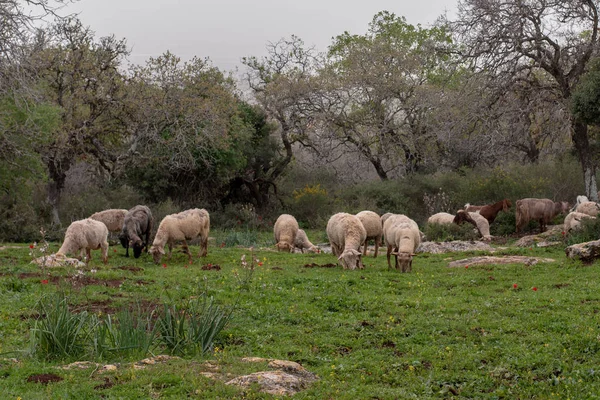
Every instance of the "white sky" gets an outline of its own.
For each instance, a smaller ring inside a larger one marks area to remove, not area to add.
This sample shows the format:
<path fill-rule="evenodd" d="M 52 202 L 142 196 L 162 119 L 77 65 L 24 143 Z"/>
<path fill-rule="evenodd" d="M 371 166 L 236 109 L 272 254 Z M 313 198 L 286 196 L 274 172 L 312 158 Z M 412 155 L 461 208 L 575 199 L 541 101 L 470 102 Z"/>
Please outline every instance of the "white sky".
<path fill-rule="evenodd" d="M 371 19 L 379 11 L 386 10 L 405 17 L 408 23 L 428 27 L 445 11 L 452 17 L 458 0 L 300 0 L 296 1 L 280 0 L 81 0 L 61 11 L 77 13 L 82 22 L 96 32 L 97 37 L 113 34 L 118 38 L 125 38 L 132 51 L 130 62 L 142 63 L 150 56 L 157 56 L 168 50 L 186 60 L 194 56 L 210 58 L 215 66 L 227 71 L 242 67 L 240 61 L 243 56 L 264 56 L 266 44 L 294 34 L 302 39 L 307 46 L 313 45 L 324 52 L 331 42 L 331 38 L 346 31 L 355 34 L 365 33 Z"/>

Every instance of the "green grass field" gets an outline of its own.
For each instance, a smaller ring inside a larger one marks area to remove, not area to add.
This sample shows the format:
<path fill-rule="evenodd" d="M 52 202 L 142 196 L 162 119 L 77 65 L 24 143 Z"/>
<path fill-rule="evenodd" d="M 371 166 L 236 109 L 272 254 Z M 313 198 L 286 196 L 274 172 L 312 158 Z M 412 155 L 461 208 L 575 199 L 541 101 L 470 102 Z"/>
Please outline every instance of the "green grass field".
<path fill-rule="evenodd" d="M 213 232 L 208 256 L 186 266 L 187 257 L 179 252 L 163 265 L 155 265 L 146 253 L 139 259 L 125 258 L 123 248 L 111 245 L 108 265 L 101 264 L 98 250 L 91 253 L 94 258 L 81 276 L 75 269 L 59 268 L 43 272 L 31 262 L 29 244 L 8 245 L 0 251 L 0 359 L 0 386 L 3 399 L 90 398 L 275 398 L 254 388 L 244 389 L 223 384 L 233 377 L 265 369 L 267 365 L 242 362 L 242 357 L 259 357 L 296 361 L 321 378 L 293 397 L 299 399 L 514 398 L 556 398 L 587 399 L 600 397 L 600 286 L 597 263 L 586 265 L 566 259 L 563 247 L 520 249 L 509 247 L 496 253 L 548 257 L 557 260 L 551 263 L 472 266 L 450 269 L 447 262 L 483 253 L 419 254 L 413 262 L 413 274 L 388 271 L 385 256 L 365 258 L 365 270 L 343 271 L 331 254 L 288 254 L 273 252 L 270 234 Z M 215 340 L 212 351 L 188 355 L 139 370 L 131 363 L 153 354 L 169 354 L 168 348 L 157 341 L 146 356 L 107 352 L 100 357 L 92 351 L 91 338 L 78 357 L 41 358 L 28 355 L 31 329 L 41 317 L 37 303 L 41 298 L 51 298 L 57 291 L 65 294 L 71 311 L 105 318 L 133 305 L 147 314 L 166 303 L 177 304 L 206 295 L 226 309 L 235 308 L 229 322 Z M 87 361 L 118 365 L 116 370 L 101 373 L 98 369 L 58 369 L 74 361 Z M 27 382 L 30 375 L 55 374 L 63 380 L 46 384 Z M 244 253 L 249 264 L 252 254 L 259 262 L 252 273 L 240 263 Z M 314 242 L 323 242 L 323 232 L 308 232 Z M 245 241 L 256 245 L 254 251 L 233 245 Z M 200 373 L 217 371 L 217 379 L 210 379 Z M 51 252 L 58 250 L 58 244 L 52 244 Z"/>

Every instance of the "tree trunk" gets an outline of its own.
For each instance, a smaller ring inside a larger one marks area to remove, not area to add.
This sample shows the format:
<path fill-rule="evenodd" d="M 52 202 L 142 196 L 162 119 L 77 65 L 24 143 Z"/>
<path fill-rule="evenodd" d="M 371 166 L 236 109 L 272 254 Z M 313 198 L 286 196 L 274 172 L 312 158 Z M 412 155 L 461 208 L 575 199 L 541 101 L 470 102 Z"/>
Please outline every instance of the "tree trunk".
<path fill-rule="evenodd" d="M 61 224 L 59 214 L 59 210 L 60 200 L 62 188 L 59 188 L 59 184 L 55 181 L 50 181 L 47 186 L 47 199 L 48 203 L 52 206 L 52 224 L 55 226 L 60 226 Z"/>
<path fill-rule="evenodd" d="M 579 157 L 580 162 L 583 170 L 586 195 L 590 200 L 598 202 L 598 191 L 596 183 L 596 165 L 589 144 L 588 130 L 587 125 L 579 121 L 574 121 L 572 138 Z"/>
<path fill-rule="evenodd" d="M 47 201 L 52 207 L 52 224 L 59 227 L 61 224 L 59 213 L 62 190 L 64 189 L 66 180 L 66 171 L 70 167 L 71 163 L 68 158 L 63 159 L 62 162 L 54 158 L 52 158 L 46 161 L 50 181 L 47 186 Z"/>

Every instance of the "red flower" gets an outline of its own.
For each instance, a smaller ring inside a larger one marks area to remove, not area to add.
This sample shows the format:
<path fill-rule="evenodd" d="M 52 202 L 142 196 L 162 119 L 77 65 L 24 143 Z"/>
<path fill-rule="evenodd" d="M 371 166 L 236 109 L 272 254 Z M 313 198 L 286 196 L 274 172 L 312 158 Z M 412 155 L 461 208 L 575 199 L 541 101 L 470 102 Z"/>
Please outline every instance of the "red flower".
<path fill-rule="evenodd" d="M 562 231 L 562 235 L 565 236 L 566 235 L 565 231 Z"/>
<path fill-rule="evenodd" d="M 467 265 L 465 265 L 465 269 L 468 269 L 469 266 Z"/>
<path fill-rule="evenodd" d="M 112 251 L 116 253 L 118 251 L 116 249 L 112 249 L 114 250 Z"/>
<path fill-rule="evenodd" d="M 46 279 L 42 279 L 44 280 L 41 280 L 41 284 L 47 284 L 50 282 Z"/>
<path fill-rule="evenodd" d="M 163 263 L 162 266 L 163 268 L 167 268 L 167 265 Z"/>
<path fill-rule="evenodd" d="M 222 242 L 220 246 L 221 248 L 225 247 L 225 242 Z"/>
<path fill-rule="evenodd" d="M 538 290 L 537 287 L 533 287 L 532 289 L 533 291 L 537 291 Z"/>
<path fill-rule="evenodd" d="M 29 246 L 30 249 L 33 249 L 34 247 L 33 243 L 32 245 L 31 243 Z"/>
<path fill-rule="evenodd" d="M 257 266 L 262 266 L 263 264 L 264 263 L 259 261 L 257 264 L 259 265 Z"/>
<path fill-rule="evenodd" d="M 519 286 L 515 283 L 513 285 L 514 290 L 515 289 Z"/>

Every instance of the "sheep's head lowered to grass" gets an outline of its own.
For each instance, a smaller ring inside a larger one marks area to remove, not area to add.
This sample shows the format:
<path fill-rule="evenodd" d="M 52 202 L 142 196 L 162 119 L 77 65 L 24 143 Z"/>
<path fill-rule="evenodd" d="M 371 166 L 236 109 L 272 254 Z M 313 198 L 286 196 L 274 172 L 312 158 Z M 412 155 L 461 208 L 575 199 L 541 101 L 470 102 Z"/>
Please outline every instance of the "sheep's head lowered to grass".
<path fill-rule="evenodd" d="M 360 251 L 353 249 L 348 249 L 344 251 L 338 258 L 344 269 L 348 269 L 352 270 L 359 269 L 364 269 L 364 266 L 362 262 L 362 254 Z"/>
<path fill-rule="evenodd" d="M 152 256 L 153 260 L 156 264 L 160 263 L 162 257 L 165 253 L 164 248 L 165 247 L 155 246 L 154 245 L 150 247 L 149 252 Z"/>
<path fill-rule="evenodd" d="M 416 254 L 412 253 L 400 252 L 392 252 L 391 254 L 396 256 L 396 269 L 401 269 L 402 272 L 411 272 L 412 270 L 412 263 L 413 257 Z"/>

